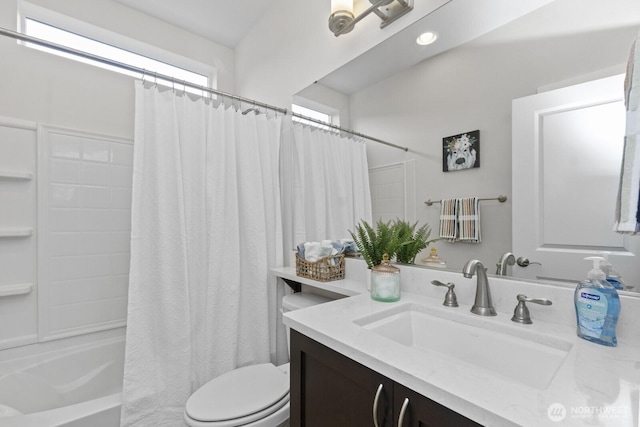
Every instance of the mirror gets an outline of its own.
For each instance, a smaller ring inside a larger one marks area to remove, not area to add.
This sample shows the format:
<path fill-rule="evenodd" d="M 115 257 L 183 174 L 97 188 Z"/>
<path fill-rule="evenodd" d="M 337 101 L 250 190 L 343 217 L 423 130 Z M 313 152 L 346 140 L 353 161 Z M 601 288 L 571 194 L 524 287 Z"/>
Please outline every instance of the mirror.
<path fill-rule="evenodd" d="M 449 269 L 460 271 L 467 259 L 480 259 L 492 274 L 502 253 L 512 251 L 512 199 L 517 196 L 512 190 L 512 100 L 562 87 L 623 73 L 631 44 L 637 35 L 640 27 L 640 4 L 634 0 L 621 0 L 613 4 L 596 0 L 556 0 L 468 42 L 386 76 L 379 76 L 365 87 L 361 87 L 350 63 L 340 85 L 333 83 L 342 76 L 339 69 L 297 95 L 326 105 L 338 100 L 349 105 L 347 128 L 409 148 L 409 153 L 373 143 L 367 146 L 370 168 L 402 165 L 415 176 L 413 181 L 401 180 L 402 206 L 390 206 L 407 220 L 430 224 L 435 235 L 438 229 L 439 206 L 426 206 L 425 201 L 472 196 L 491 199 L 505 193 L 508 202 L 486 201 L 481 204 L 482 226 L 482 244 L 437 242 L 435 246 Z M 482 149 L 479 169 L 444 172 L 442 166 L 442 138 L 476 130 L 480 131 Z M 375 57 L 375 49 L 366 53 L 371 61 L 369 67 L 396 61 L 393 56 Z M 464 19 L 448 22 L 449 27 L 464 26 Z M 512 276 L 520 271 L 531 271 L 520 267 L 510 267 Z M 350 78 L 357 89 L 348 94 Z M 528 254 L 515 254 L 532 260 L 536 258 Z M 358 37 L 356 30 L 348 37 Z M 623 277 L 632 275 L 620 270 Z M 633 267 L 640 270 L 640 261 Z"/>

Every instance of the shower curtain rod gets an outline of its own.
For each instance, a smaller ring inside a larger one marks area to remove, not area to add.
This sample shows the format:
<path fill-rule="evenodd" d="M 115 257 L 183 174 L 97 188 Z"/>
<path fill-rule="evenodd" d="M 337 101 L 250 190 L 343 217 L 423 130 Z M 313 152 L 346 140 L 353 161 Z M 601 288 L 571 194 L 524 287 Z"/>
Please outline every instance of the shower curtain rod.
<path fill-rule="evenodd" d="M 408 151 L 408 148 L 391 143 L 357 132 L 326 123 L 319 120 L 296 113 L 288 111 L 287 109 L 274 106 L 214 89 L 209 87 L 197 85 L 189 82 L 176 80 L 174 77 L 165 75 L 88 53 L 54 43 L 4 28 L 0 26 L 0 35 L 8 37 L 24 42 L 31 43 L 83 58 L 98 62 L 106 65 L 113 66 L 128 71 L 138 73 L 142 75 L 143 81 L 145 76 L 152 76 L 156 79 L 160 79 L 183 85 L 183 86 L 236 100 L 257 107 L 271 110 L 316 123 L 334 130 L 350 134 L 405 151 Z"/>

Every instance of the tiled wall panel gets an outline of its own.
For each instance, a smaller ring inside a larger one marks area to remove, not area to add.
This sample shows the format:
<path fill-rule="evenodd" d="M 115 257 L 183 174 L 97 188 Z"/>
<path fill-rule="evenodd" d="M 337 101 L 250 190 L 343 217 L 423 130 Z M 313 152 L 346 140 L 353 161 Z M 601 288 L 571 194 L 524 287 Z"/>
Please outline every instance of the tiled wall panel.
<path fill-rule="evenodd" d="M 369 169 L 369 177 L 371 194 L 372 210 L 372 215 L 374 223 L 379 220 L 388 221 L 394 220 L 398 218 L 405 218 L 405 175 L 404 164 L 401 163 L 393 165 Z"/>
<path fill-rule="evenodd" d="M 40 293 L 39 308 L 41 341 L 123 326 L 126 320 L 127 295 L 130 249 L 130 229 L 133 144 L 128 140 L 49 127 L 42 127 L 39 134 L 40 154 L 40 201 L 41 205 L 39 222 L 42 228 L 40 242 Z"/>

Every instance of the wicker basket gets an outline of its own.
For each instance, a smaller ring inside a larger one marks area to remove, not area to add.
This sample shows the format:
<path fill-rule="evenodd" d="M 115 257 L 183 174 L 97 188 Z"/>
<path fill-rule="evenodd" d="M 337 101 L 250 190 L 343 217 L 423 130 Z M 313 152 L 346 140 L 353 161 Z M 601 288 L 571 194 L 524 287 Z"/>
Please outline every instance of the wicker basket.
<path fill-rule="evenodd" d="M 344 279 L 345 273 L 345 268 L 344 255 L 342 254 L 324 257 L 319 260 L 314 262 L 308 261 L 302 258 L 296 253 L 296 275 L 318 281 L 325 282 Z"/>

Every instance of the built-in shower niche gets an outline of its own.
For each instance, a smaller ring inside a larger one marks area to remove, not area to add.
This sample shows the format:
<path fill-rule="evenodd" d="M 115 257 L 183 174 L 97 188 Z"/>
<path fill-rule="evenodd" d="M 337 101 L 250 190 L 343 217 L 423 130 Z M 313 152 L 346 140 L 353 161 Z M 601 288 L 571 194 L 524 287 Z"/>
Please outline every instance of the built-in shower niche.
<path fill-rule="evenodd" d="M 37 338 L 37 240 L 36 189 L 36 123 L 0 117 L 0 349 L 14 347 L 35 342 Z"/>

